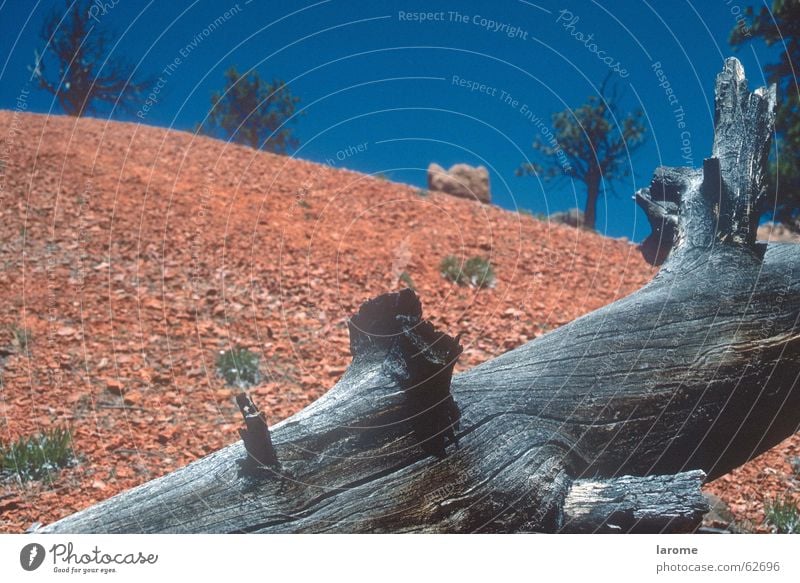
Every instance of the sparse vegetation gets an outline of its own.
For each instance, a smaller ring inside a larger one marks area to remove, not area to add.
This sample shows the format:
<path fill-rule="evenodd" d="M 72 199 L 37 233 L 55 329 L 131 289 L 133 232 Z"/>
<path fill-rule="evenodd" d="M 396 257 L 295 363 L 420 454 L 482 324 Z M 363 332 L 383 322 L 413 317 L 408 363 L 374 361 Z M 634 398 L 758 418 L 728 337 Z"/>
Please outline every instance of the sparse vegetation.
<path fill-rule="evenodd" d="M 74 459 L 72 448 L 72 439 L 69 430 L 62 428 L 53 428 L 37 435 L 21 438 L 8 444 L 0 444 L 0 474 L 7 476 L 15 476 L 22 482 L 48 478 L 52 472 L 69 465 Z"/>
<path fill-rule="evenodd" d="M 800 534 L 800 511 L 795 503 L 788 497 L 775 496 L 777 497 L 765 500 L 765 524 L 771 528 L 774 532 L 784 534 Z"/>
<path fill-rule="evenodd" d="M 26 352 L 30 343 L 32 337 L 30 329 L 20 326 L 12 326 L 11 330 L 13 337 L 13 343 L 16 349 L 21 352 Z"/>
<path fill-rule="evenodd" d="M 428 197 L 430 193 L 428 189 L 423 188 L 419 188 L 417 189 L 416 190 L 416 194 L 421 197 L 424 198 Z"/>
<path fill-rule="evenodd" d="M 399 275 L 399 281 L 403 283 L 408 289 L 414 290 L 416 289 L 412 279 L 408 272 L 404 271 Z"/>
<path fill-rule="evenodd" d="M 474 287 L 483 288 L 493 287 L 495 283 L 495 277 L 494 270 L 490 262 L 486 259 L 482 257 L 472 257 L 462 264 L 458 257 L 450 255 L 443 259 L 440 265 L 440 272 L 447 279 L 459 285 L 470 285 Z"/>
<path fill-rule="evenodd" d="M 245 348 L 237 346 L 229 350 L 220 352 L 216 363 L 218 374 L 225 380 L 228 385 L 243 388 L 255 385 L 259 383 L 261 377 L 259 369 L 259 356 Z"/>
<path fill-rule="evenodd" d="M 440 272 L 446 279 L 455 283 L 461 283 L 462 274 L 460 261 L 455 255 L 448 255 L 440 262 Z"/>
<path fill-rule="evenodd" d="M 791 456 L 788 460 L 789 464 L 792 469 L 793 475 L 796 478 L 800 478 L 800 456 Z"/>

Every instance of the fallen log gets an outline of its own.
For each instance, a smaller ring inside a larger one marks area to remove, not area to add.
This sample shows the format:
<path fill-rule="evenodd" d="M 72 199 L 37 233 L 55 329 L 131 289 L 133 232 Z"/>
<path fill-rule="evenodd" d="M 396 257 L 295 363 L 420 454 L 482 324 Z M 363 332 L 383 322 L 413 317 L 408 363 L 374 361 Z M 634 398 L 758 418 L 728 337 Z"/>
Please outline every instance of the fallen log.
<path fill-rule="evenodd" d="M 740 62 L 729 58 L 717 79 L 714 151 L 701 170 L 658 168 L 650 187 L 636 193 L 654 228 L 642 249 L 647 257 L 664 265 L 653 281 L 634 294 L 451 379 L 453 367 L 461 349 L 457 338 L 438 331 L 423 319 L 419 300 L 410 290 L 384 295 L 364 304 L 350 322 L 352 362 L 340 381 L 318 401 L 268 431 L 255 426 L 258 410 L 252 406 L 245 436 L 251 456 L 241 441 L 173 472 L 43 528 L 44 532 L 570 532 L 688 531 L 696 527 L 705 508 L 698 488 L 703 475 L 713 479 L 748 461 L 797 430 L 800 419 L 800 248 L 790 245 L 761 245 L 755 239 L 774 115 L 775 87 L 749 92 Z M 272 445 L 256 444 L 267 435 Z"/>

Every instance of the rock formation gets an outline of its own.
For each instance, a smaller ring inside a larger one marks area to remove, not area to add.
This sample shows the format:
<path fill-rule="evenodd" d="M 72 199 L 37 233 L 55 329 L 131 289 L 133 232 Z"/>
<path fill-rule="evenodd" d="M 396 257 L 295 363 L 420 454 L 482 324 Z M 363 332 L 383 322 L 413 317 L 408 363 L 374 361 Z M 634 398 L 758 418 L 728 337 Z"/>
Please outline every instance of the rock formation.
<path fill-rule="evenodd" d="M 492 201 L 489 184 L 489 174 L 487 169 L 483 166 L 474 167 L 466 164 L 455 164 L 448 170 L 435 163 L 431 163 L 428 168 L 428 190 L 433 191 L 440 191 L 455 196 L 479 201 L 488 204 Z"/>

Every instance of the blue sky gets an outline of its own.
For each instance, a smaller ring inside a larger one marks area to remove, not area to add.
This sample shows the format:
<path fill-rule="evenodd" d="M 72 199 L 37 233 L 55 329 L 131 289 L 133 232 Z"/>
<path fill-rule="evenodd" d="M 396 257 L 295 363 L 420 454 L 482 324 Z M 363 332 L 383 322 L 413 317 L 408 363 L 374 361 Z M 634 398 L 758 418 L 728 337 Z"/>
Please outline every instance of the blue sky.
<path fill-rule="evenodd" d="M 622 110 L 645 110 L 648 142 L 629 159 L 633 176 L 617 184 L 599 206 L 598 231 L 641 241 L 650 228 L 630 197 L 634 190 L 648 183 L 656 165 L 699 165 L 710 152 L 713 130 L 713 83 L 725 57 L 733 54 L 741 59 L 752 85 L 764 84 L 763 65 L 776 60 L 775 51 L 759 43 L 734 51 L 726 40 L 739 15 L 753 0 L 717 0 L 658 2 L 643 0 L 532 2 L 519 0 L 434 2 L 329 0 L 317 1 L 201 0 L 190 2 L 99 0 L 94 11 L 98 27 L 114 32 L 113 54 L 127 59 L 142 73 L 165 78 L 157 100 L 138 122 L 190 131 L 208 112 L 210 93 L 224 85 L 223 72 L 233 64 L 242 72 L 254 68 L 264 77 L 285 79 L 301 101 L 303 114 L 294 127 L 301 144 L 294 156 L 371 173 L 381 172 L 398 181 L 424 186 L 429 162 L 484 164 L 490 171 L 494 201 L 501 206 L 548 213 L 584 204 L 583 185 L 565 180 L 553 184 L 515 175 L 515 170 L 533 154 L 531 142 L 549 124 L 551 113 L 582 104 L 608 74 L 623 93 Z M 28 87 L 34 51 L 44 46 L 37 34 L 46 15 L 55 9 L 63 11 L 64 2 L 0 2 L 0 108 L 14 109 L 19 93 Z M 61 113 L 51 95 L 34 89 L 26 101 L 30 111 Z M 108 112 L 113 118 L 137 122 L 136 113 Z M 666 81 L 674 95 L 665 92 Z"/>

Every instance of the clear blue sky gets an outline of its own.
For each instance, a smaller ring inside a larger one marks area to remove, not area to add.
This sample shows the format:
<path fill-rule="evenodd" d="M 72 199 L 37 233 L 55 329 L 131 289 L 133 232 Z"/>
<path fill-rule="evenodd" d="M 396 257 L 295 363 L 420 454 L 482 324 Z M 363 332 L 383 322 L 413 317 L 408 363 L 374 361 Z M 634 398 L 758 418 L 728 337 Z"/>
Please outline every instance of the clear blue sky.
<path fill-rule="evenodd" d="M 115 33 L 114 55 L 123 56 L 145 74 L 162 75 L 166 80 L 157 101 L 139 122 L 189 131 L 208 111 L 210 93 L 224 85 L 223 71 L 231 65 L 288 81 L 292 92 L 301 97 L 304 114 L 295 127 L 301 145 L 294 156 L 371 173 L 384 172 L 394 180 L 425 186 L 427 164 L 482 163 L 490 169 L 494 201 L 501 206 L 547 213 L 583 205 L 585 197 L 580 183 L 541 183 L 534 178 L 515 176 L 515 170 L 533 153 L 531 143 L 553 112 L 582 104 L 610 71 L 624 93 L 623 110 L 642 108 L 646 114 L 648 141 L 630 161 L 634 176 L 614 188 L 618 192 L 600 203 L 598 229 L 610 235 L 640 240 L 650 232 L 646 220 L 630 198 L 635 189 L 647 184 L 656 165 L 700 165 L 710 151 L 713 128 L 713 83 L 725 57 L 734 54 L 742 60 L 752 85 L 763 84 L 763 64 L 776 60 L 773 52 L 760 43 L 734 52 L 726 41 L 740 11 L 756 0 L 714 0 L 658 2 L 652 0 L 578 1 L 370 1 L 340 0 L 316 1 L 206 0 L 190 2 L 99 0 L 94 11 L 98 26 Z M 28 86 L 34 50 L 44 47 L 38 35 L 44 16 L 55 9 L 64 11 L 64 2 L 0 1 L 0 108 L 14 109 L 18 95 Z M 27 100 L 30 111 L 62 113 L 49 94 L 35 89 Z M 672 105 L 661 84 L 665 76 L 674 92 Z M 113 112 L 112 117 L 135 122 L 136 115 Z M 166 77 L 162 71 L 178 57 L 180 61 Z M 366 144 L 362 151 L 348 156 L 358 144 Z M 468 89 L 484 84 L 484 91 Z"/>

